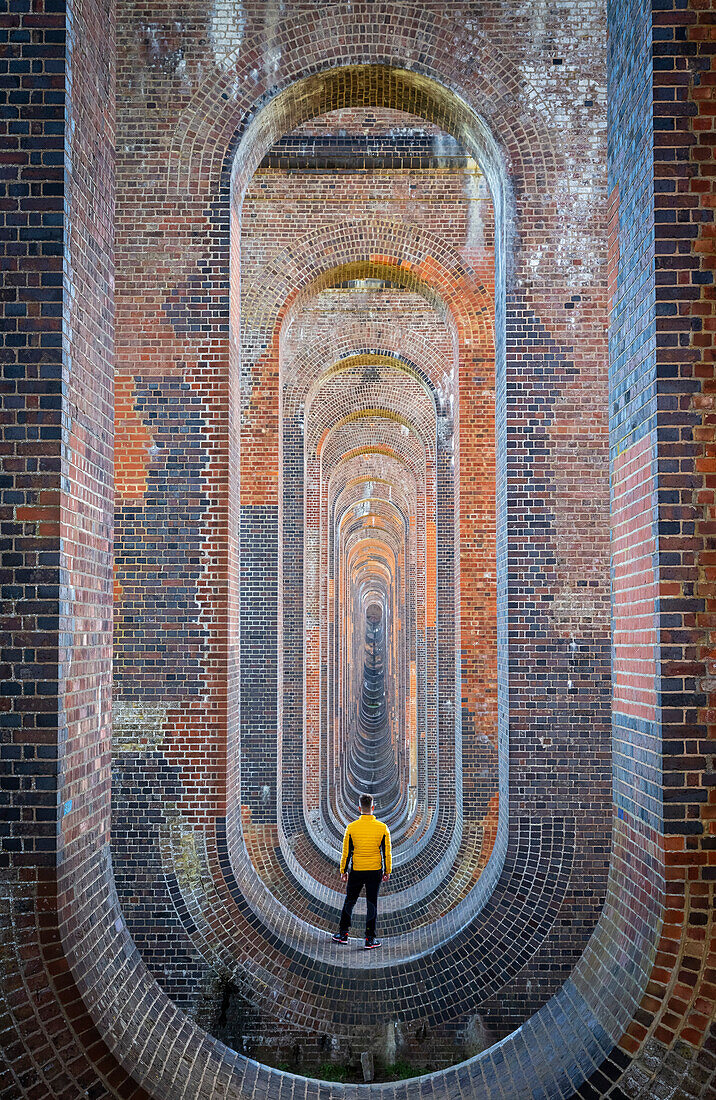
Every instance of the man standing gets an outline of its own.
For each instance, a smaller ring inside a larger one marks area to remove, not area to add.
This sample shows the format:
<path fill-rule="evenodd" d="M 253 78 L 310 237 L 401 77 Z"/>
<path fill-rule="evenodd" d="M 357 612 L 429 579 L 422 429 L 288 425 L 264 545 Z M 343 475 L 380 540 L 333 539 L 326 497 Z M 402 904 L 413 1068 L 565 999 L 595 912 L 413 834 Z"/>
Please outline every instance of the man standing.
<path fill-rule="evenodd" d="M 333 942 L 344 944 L 348 942 L 348 934 L 353 909 L 361 891 L 365 886 L 367 907 L 365 935 L 365 949 L 380 947 L 381 941 L 375 938 L 378 894 L 381 882 L 388 881 L 392 868 L 391 838 L 387 826 L 375 818 L 373 811 L 373 797 L 368 794 L 361 794 L 359 801 L 360 817 L 347 826 L 344 835 L 340 869 L 341 878 L 347 885 L 346 896 L 340 920 L 339 931 L 333 935 Z"/>

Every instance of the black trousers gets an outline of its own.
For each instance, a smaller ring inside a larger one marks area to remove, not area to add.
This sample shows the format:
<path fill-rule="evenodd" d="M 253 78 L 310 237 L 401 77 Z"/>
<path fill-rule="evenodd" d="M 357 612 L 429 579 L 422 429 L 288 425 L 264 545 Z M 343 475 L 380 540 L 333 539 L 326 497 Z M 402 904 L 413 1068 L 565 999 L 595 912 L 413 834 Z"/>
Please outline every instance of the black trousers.
<path fill-rule="evenodd" d="M 360 871 L 350 870 L 348 877 L 346 896 L 340 919 L 340 933 L 347 933 L 350 927 L 352 912 L 363 887 L 365 887 L 367 907 L 365 935 L 367 939 L 374 939 L 377 913 L 377 900 L 383 873 L 381 868 L 380 870 Z"/>

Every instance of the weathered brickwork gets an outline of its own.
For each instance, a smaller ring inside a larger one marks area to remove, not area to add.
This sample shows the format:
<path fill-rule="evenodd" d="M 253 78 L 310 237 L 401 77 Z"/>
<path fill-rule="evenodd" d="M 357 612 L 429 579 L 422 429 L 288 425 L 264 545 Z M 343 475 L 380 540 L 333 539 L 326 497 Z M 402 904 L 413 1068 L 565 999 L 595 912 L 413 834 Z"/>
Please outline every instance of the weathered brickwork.
<path fill-rule="evenodd" d="M 75 953 L 78 912 L 69 899 L 104 882 L 81 848 L 107 844 L 109 777 L 109 700 L 111 696 L 111 525 L 114 116 L 113 14 L 105 3 L 13 0 L 3 6 L 0 63 L 3 84 L 1 173 L 2 233 L 2 512 L 2 702 L 0 706 L 2 773 L 2 991 L 0 1091 L 3 1097 L 147 1097 L 111 1054 L 111 1044 L 86 1011 L 82 970 Z"/>
<path fill-rule="evenodd" d="M 438 131 L 424 135 L 422 130 L 405 135 L 405 117 L 396 113 L 371 112 L 345 111 L 328 116 L 339 134 L 360 129 L 372 135 L 373 146 L 366 149 L 353 138 L 334 136 L 318 150 L 314 139 L 307 143 L 300 130 L 291 147 L 295 163 L 312 172 L 309 176 L 279 172 L 274 164 L 281 164 L 285 141 L 280 142 L 264 161 L 266 168 L 257 174 L 244 202 L 243 279 L 250 285 L 254 277 L 253 266 L 258 260 L 262 265 L 279 245 L 287 246 L 309 226 L 313 229 L 333 223 L 337 217 L 350 218 L 378 212 L 382 218 L 405 218 L 406 202 L 410 201 L 411 216 L 434 233 L 455 241 L 462 254 L 468 212 L 473 222 L 470 242 L 473 261 L 484 258 L 485 246 L 477 246 L 474 240 L 484 241 L 491 231 L 491 207 L 483 202 L 486 212 L 474 205 L 480 187 L 473 174 L 465 172 L 466 157 L 451 159 L 457 162 L 452 170 L 443 162 L 440 172 L 435 170 L 434 157 L 417 158 L 421 140 L 430 154 L 439 137 L 444 145 L 452 139 Z M 386 290 L 374 294 L 375 312 L 384 319 L 382 326 L 373 325 L 370 337 L 366 330 L 367 317 L 373 313 L 369 290 L 357 291 L 346 288 L 339 293 L 346 304 L 338 314 L 335 296 L 322 295 L 323 306 L 309 314 L 307 305 L 291 315 L 291 327 L 286 336 L 283 371 L 287 378 L 293 374 L 292 357 L 301 356 L 301 381 L 291 383 L 290 406 L 284 398 L 284 418 L 305 399 L 304 394 L 311 381 L 309 371 L 318 369 L 306 362 L 307 354 L 318 365 L 317 355 L 330 356 L 336 362 L 347 361 L 352 355 L 358 369 L 356 356 L 377 355 L 384 349 L 422 367 L 422 359 L 428 349 L 415 347 L 418 328 L 433 357 L 436 344 L 445 345 L 445 361 L 432 376 L 436 385 L 449 369 L 449 343 L 444 326 L 419 294 L 397 296 L 394 305 Z M 251 807 L 254 821 L 259 814 L 266 817 L 268 800 L 262 805 L 257 793 L 265 787 L 260 777 L 266 770 L 265 739 L 255 738 L 259 749 L 256 781 L 247 783 L 244 799 Z M 257 475 L 266 466 L 259 440 L 246 449 L 244 484 L 254 494 Z M 327 431 L 331 423 L 325 412 L 336 422 L 341 419 L 341 397 L 331 391 L 331 396 L 312 399 L 311 409 L 320 409 L 321 423 Z M 363 422 L 354 420 L 342 430 L 353 459 L 358 463 L 365 434 Z M 352 394 L 344 411 L 348 413 L 364 404 L 384 404 L 375 379 L 372 389 Z M 301 483 L 294 483 L 284 456 L 283 497 L 301 510 Z M 466 583 L 460 587 L 466 610 L 471 610 L 475 628 L 486 634 L 485 613 L 470 607 L 470 586 Z M 483 445 L 479 460 L 486 463 L 487 500 L 494 499 L 494 475 L 490 475 L 490 457 Z M 480 570 L 482 581 L 490 572 L 490 565 L 465 549 L 462 554 L 475 570 Z M 339 176 L 329 166 L 348 164 L 349 158 L 365 165 L 361 174 L 344 170 Z M 398 399 L 390 398 L 394 413 L 407 410 L 407 393 Z M 251 710 L 245 711 L 243 743 L 255 721 Z M 470 391 L 465 392 L 460 414 L 470 419 Z M 306 348 L 308 327 L 321 324 L 311 340 L 310 351 Z M 248 776 L 251 769 L 251 757 L 243 750 L 242 764 Z M 295 627 L 299 651 L 303 632 L 299 614 Z M 407 376 L 393 372 L 393 378 L 407 387 Z M 464 508 L 472 518 L 480 510 L 479 497 L 477 506 Z M 300 576 L 293 567 L 289 583 L 300 584 Z M 466 491 L 466 497 L 478 481 L 473 474 Z M 476 423 L 473 437 L 479 450 L 480 432 Z M 248 431 L 256 434 L 254 409 Z M 408 158 L 404 150 L 409 143 L 415 156 Z M 397 326 L 397 308 L 406 321 Z M 489 675 L 478 680 L 481 685 L 489 685 Z M 404 124 L 396 138 L 397 118 Z M 424 579 L 425 565 L 418 563 L 417 568 Z M 463 690 L 469 690 L 471 682 L 466 675 Z M 320 689 L 317 682 L 316 704 L 320 706 Z M 475 390 L 482 396 L 484 389 L 477 390 L 479 379 L 474 378 Z M 424 542 L 424 533 L 415 532 L 419 543 Z M 491 792 L 481 798 L 484 805 L 488 804 Z M 377 427 L 370 442 L 378 442 Z M 347 434 L 350 430 L 354 434 L 353 447 Z M 331 160 L 319 155 L 330 151 Z M 408 119 L 414 128 L 420 120 Z M 483 661 L 490 649 L 485 643 Z M 307 492 L 311 492 L 309 468 Z M 334 389 L 338 385 L 336 376 L 331 383 Z M 296 331 L 302 333 L 299 339 L 291 335 Z M 335 349 L 339 346 L 342 354 L 337 358 Z M 417 583 L 424 586 L 425 580 L 417 577 Z M 269 786 L 273 786 L 270 774 L 266 777 Z M 463 217 L 456 214 L 459 209 L 465 209 Z M 486 274 L 491 277 L 491 267 L 488 263 Z M 352 329 L 345 328 L 349 316 Z M 425 628 L 417 623 L 417 629 L 424 633 Z M 296 145 L 300 139 L 304 141 L 304 147 Z M 296 705 L 302 708 L 302 695 Z M 302 470 L 302 459 L 295 469 Z M 418 676 L 422 684 L 422 673 L 418 668 Z M 390 171 L 384 167 L 387 162 L 392 166 Z M 312 430 L 307 422 L 306 434 Z M 294 714 L 288 721 L 297 721 Z M 296 438 L 301 441 L 300 430 Z"/>
<path fill-rule="evenodd" d="M 709 492 L 704 493 L 713 433 L 708 421 L 713 383 L 713 355 L 708 320 L 711 313 L 713 250 L 706 243 L 714 216 L 708 200 L 713 127 L 708 88 L 713 84 L 713 14 L 703 4 L 669 0 L 652 5 L 634 4 L 614 21 L 612 153 L 612 373 L 614 640 L 614 723 L 619 755 L 614 784 L 620 817 L 642 838 L 638 846 L 652 852 L 651 881 L 667 915 L 640 1008 L 613 1057 L 612 1074 L 620 1083 L 611 1091 L 602 1076 L 592 1082 L 601 1093 L 649 1095 L 654 1087 L 678 1089 L 698 1095 L 713 1089 L 715 1076 L 713 954 L 713 831 L 708 800 L 713 798 L 713 758 L 709 758 L 707 552 L 704 535 Z M 633 885 L 626 895 L 635 912 L 642 903 Z"/>
<path fill-rule="evenodd" d="M 115 22 L 108 3 L 7 0 L 0 60 L 8 89 L 0 117 L 3 239 L 2 449 L 3 691 L 0 709 L 3 983 L 1 1097 L 185 1098 L 365 1095 L 521 1097 L 709 1097 L 716 1089 L 714 1014 L 714 717 L 713 6 L 710 0 L 586 0 L 566 4 L 495 2 L 186 3 L 171 11 L 124 3 Z M 381 952 L 338 951 L 329 940 L 342 898 L 334 867 L 343 824 L 362 785 L 371 784 L 395 836 L 396 872 L 381 901 Z M 427 1043 L 438 1074 L 410 1082 L 339 1086 L 248 1061 L 304 1045 L 304 1070 L 372 1047 L 397 1059 L 399 1034 L 416 1070 Z"/>

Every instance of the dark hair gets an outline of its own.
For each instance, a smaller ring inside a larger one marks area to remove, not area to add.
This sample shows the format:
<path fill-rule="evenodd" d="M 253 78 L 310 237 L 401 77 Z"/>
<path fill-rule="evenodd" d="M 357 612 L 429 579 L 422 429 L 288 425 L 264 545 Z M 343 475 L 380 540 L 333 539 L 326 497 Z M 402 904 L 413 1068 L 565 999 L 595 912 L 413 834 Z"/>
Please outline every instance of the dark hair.
<path fill-rule="evenodd" d="M 368 810 L 372 807 L 373 803 L 373 799 L 372 795 L 363 793 L 359 799 L 360 808 L 364 810 Z"/>

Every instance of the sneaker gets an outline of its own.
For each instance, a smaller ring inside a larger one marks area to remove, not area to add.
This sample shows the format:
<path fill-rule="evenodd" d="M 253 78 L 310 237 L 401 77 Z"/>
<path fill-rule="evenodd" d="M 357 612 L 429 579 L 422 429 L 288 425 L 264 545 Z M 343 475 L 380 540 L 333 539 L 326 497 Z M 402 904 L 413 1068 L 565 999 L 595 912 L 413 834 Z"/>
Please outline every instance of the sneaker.
<path fill-rule="evenodd" d="M 381 940 L 373 938 L 371 939 L 366 938 L 365 943 L 365 949 L 371 949 L 376 948 L 381 946 Z"/>
<path fill-rule="evenodd" d="M 332 938 L 333 942 L 342 944 L 346 944 L 348 941 L 348 937 L 347 933 L 338 932 L 333 934 Z"/>

